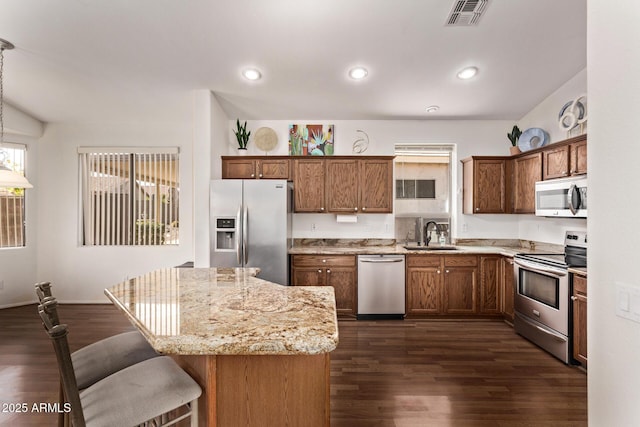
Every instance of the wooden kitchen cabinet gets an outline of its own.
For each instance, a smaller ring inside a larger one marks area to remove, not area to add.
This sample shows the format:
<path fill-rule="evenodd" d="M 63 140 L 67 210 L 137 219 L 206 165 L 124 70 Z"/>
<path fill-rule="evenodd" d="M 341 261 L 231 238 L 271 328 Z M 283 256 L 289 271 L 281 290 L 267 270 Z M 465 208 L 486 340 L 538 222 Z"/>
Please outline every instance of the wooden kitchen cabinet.
<path fill-rule="evenodd" d="M 290 163 L 288 158 L 272 156 L 252 156 L 248 157 L 226 156 L 222 156 L 222 179 L 284 179 L 291 180 Z"/>
<path fill-rule="evenodd" d="M 501 281 L 502 291 L 502 302 L 501 309 L 505 320 L 513 324 L 515 314 L 514 309 L 515 286 L 514 265 L 513 257 L 504 256 L 501 261 L 502 283 Z"/>
<path fill-rule="evenodd" d="M 326 188 L 329 190 L 327 196 L 327 204 L 328 212 L 341 213 L 357 213 L 360 205 L 359 188 L 359 168 L 360 162 L 354 158 L 352 159 L 328 160 L 326 163 L 326 172 L 327 176 Z"/>
<path fill-rule="evenodd" d="M 587 280 L 586 276 L 575 274 L 572 274 L 573 290 L 571 298 L 573 309 L 573 359 L 579 362 L 585 367 L 587 366 Z"/>
<path fill-rule="evenodd" d="M 501 291 L 502 274 L 501 266 L 502 256 L 498 255 L 488 255 L 484 256 L 480 256 L 480 296 L 479 309 L 480 313 L 489 314 L 497 314 L 501 313 L 502 304 Z"/>
<path fill-rule="evenodd" d="M 513 213 L 535 213 L 535 181 L 542 181 L 542 170 L 543 160 L 542 153 L 539 152 L 519 157 L 514 159 L 513 170 L 514 183 L 513 186 Z"/>
<path fill-rule="evenodd" d="M 406 313 L 408 316 L 413 315 L 435 315 L 442 313 L 442 272 L 441 257 L 438 255 L 406 255 Z"/>
<path fill-rule="evenodd" d="M 352 158 L 326 159 L 326 171 L 327 211 L 333 213 L 393 213 L 393 163 L 391 157 L 371 158 L 354 157 Z"/>
<path fill-rule="evenodd" d="M 292 286 L 333 286 L 335 294 L 337 312 L 339 316 L 355 316 L 357 312 L 357 268 L 355 255 L 293 255 L 292 260 Z"/>
<path fill-rule="evenodd" d="M 543 150 L 544 158 L 544 168 L 543 179 L 545 180 L 583 174 L 587 174 L 587 145 L 586 134 L 570 139 L 568 144 L 564 144 L 558 147 L 548 147 Z"/>
<path fill-rule="evenodd" d="M 444 280 L 443 287 L 444 289 L 443 314 L 475 314 L 477 311 L 477 256 L 443 256 L 444 272 Z"/>
<path fill-rule="evenodd" d="M 350 156 L 337 157 L 317 159 L 295 158 L 293 162 L 295 212 L 342 213 L 393 213 L 393 156 L 372 157 Z"/>
<path fill-rule="evenodd" d="M 504 157 L 474 156 L 463 160 L 463 214 L 509 213 L 509 206 L 507 168 L 508 160 Z"/>
<path fill-rule="evenodd" d="M 304 158 L 293 160 L 294 212 L 309 212 L 322 213 L 326 212 L 325 189 L 325 160 L 320 158 Z"/>
<path fill-rule="evenodd" d="M 360 160 L 359 175 L 360 209 L 362 213 L 393 213 L 393 160 L 391 156 L 384 158 L 368 158 Z"/>
<path fill-rule="evenodd" d="M 433 315 L 472 315 L 477 313 L 477 256 L 471 256 L 410 255 L 406 256 L 406 281 L 407 287 L 406 298 L 407 316 L 419 317 Z"/>

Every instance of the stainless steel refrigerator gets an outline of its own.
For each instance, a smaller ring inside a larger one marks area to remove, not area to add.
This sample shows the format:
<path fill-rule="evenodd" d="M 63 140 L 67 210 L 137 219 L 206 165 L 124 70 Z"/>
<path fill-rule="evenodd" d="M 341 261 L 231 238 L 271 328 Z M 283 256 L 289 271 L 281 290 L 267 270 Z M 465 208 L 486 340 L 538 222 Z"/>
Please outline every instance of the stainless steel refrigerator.
<path fill-rule="evenodd" d="M 225 180 L 211 180 L 210 193 L 211 267 L 257 267 L 261 270 L 258 277 L 284 285 L 289 285 L 288 250 L 291 244 L 292 185 L 285 180 Z"/>

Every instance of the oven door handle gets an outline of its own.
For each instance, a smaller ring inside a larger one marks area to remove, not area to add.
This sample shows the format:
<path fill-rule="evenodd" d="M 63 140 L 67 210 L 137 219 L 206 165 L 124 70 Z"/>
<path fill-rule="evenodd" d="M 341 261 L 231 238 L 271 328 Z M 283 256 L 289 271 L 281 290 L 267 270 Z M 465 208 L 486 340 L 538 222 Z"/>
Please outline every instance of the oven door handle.
<path fill-rule="evenodd" d="M 548 335 L 557 341 L 562 342 L 568 342 L 568 338 L 561 334 L 547 329 L 535 324 L 524 315 L 518 312 L 515 312 L 515 315 L 522 321 L 544 333 Z"/>
<path fill-rule="evenodd" d="M 543 267 L 538 264 L 533 263 L 518 259 L 514 259 L 514 263 L 521 267 L 525 268 L 529 270 L 543 274 L 552 275 L 556 277 L 563 277 L 567 275 L 567 272 L 556 270 L 558 269 L 548 269 Z"/>

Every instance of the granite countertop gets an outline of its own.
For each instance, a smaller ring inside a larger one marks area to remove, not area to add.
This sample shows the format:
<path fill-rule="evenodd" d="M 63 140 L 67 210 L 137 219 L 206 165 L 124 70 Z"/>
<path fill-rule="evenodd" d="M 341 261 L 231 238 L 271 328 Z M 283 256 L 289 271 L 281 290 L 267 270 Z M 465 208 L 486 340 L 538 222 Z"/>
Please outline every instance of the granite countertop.
<path fill-rule="evenodd" d="M 144 335 L 156 351 L 165 354 L 196 355 L 308 355 L 327 353 L 335 349 L 338 342 L 338 328 L 333 287 L 289 287 L 276 284 L 254 277 L 260 269 L 238 268 L 168 268 L 154 271 L 121 283 L 105 290 L 107 296 Z"/>
<path fill-rule="evenodd" d="M 430 244 L 434 249 L 430 250 L 418 249 L 406 249 L 404 244 L 399 244 L 393 239 L 298 239 L 290 250 L 288 254 L 313 255 L 324 255 L 395 254 L 436 254 L 440 255 L 447 254 L 497 254 L 507 256 L 513 256 L 518 253 L 553 252 L 562 253 L 564 249 L 561 245 L 557 245 L 508 239 L 488 239 L 460 240 L 455 243 L 455 249 L 438 250 L 438 244 Z"/>

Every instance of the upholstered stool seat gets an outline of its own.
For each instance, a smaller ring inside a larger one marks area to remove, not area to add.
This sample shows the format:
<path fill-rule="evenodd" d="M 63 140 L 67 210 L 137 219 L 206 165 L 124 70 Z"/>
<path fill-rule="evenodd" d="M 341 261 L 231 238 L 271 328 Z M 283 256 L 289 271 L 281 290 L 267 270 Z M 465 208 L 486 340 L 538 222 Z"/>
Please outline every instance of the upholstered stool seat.
<path fill-rule="evenodd" d="M 87 426 L 134 426 L 194 401 L 200 396 L 201 390 L 197 383 L 180 368 L 170 357 L 163 356 L 144 361 L 119 371 L 112 375 L 105 378 L 80 392 L 80 399 L 85 420 Z M 196 419 L 198 414 L 193 414 Z"/>

